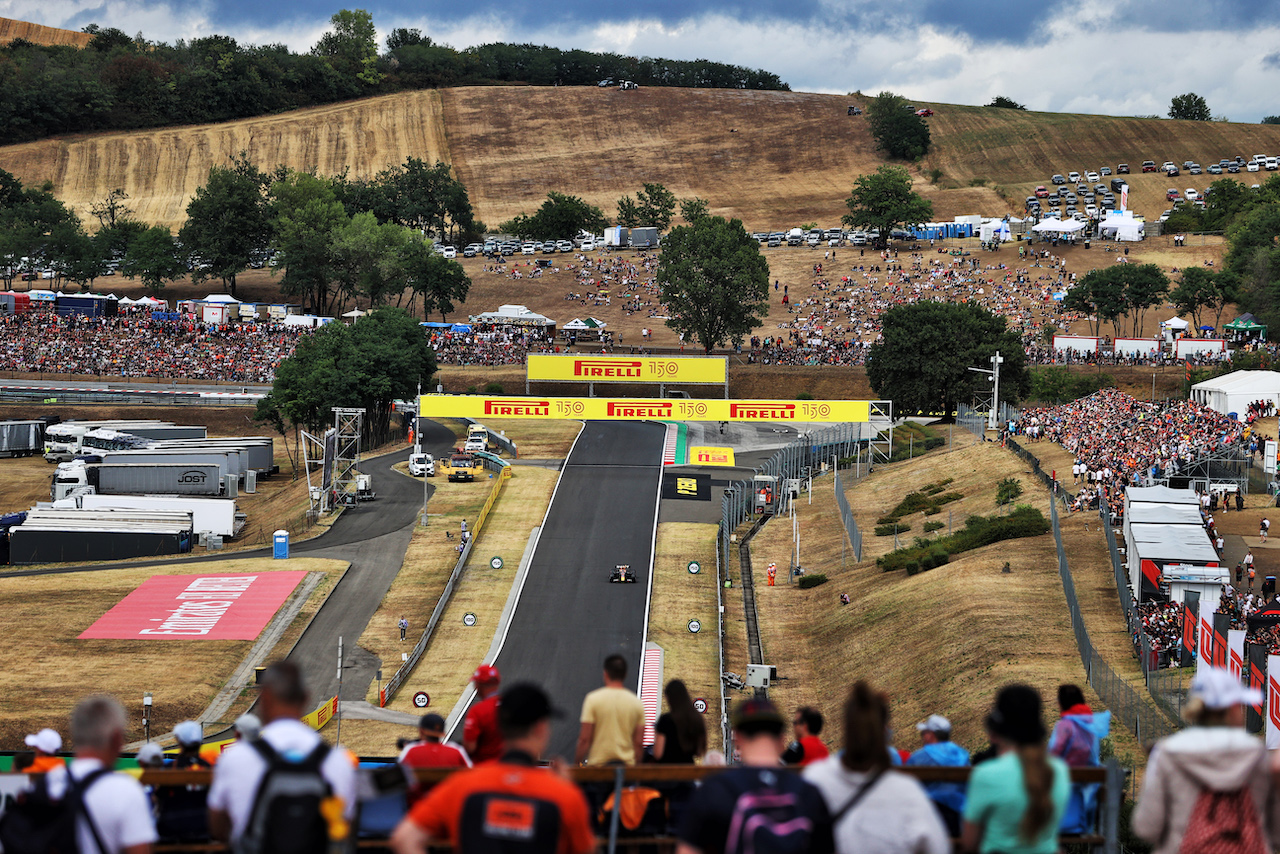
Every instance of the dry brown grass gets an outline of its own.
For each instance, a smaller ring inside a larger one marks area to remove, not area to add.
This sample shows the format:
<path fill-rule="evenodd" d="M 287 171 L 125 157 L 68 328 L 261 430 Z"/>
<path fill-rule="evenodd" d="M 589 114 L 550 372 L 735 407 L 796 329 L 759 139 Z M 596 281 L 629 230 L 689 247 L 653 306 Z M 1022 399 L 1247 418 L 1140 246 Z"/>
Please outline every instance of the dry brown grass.
<path fill-rule="evenodd" d="M 790 526 L 780 519 L 767 525 L 752 543 L 765 661 L 777 666 L 781 680 L 769 690 L 780 706 L 814 705 L 836 721 L 848 686 L 859 677 L 892 692 L 900 746 L 917 747 L 910 724 L 936 712 L 953 719 L 957 741 L 971 750 L 986 744 L 981 722 L 996 688 L 1017 680 L 1036 686 L 1049 699 L 1062 681 L 1085 682 L 1056 566 L 1052 535 L 1007 542 L 955 556 L 951 564 L 914 576 L 883 573 L 873 565 L 875 556 L 892 549 L 892 538 L 875 538 L 870 526 L 909 491 L 950 476 L 955 480 L 945 488 L 966 495 L 933 517 L 906 516 L 913 528 L 906 541 L 920 533 L 923 518 L 946 521 L 950 509 L 958 526 L 969 513 L 993 514 L 995 483 L 1007 475 L 1021 478 L 1026 492 L 1022 499 L 1047 512 L 1045 495 L 1019 459 L 991 444 L 979 444 L 882 468 L 849 490 L 849 499 L 864 537 L 864 562 L 858 565 L 850 556 L 841 568 L 841 529 L 829 480 L 816 481 L 813 505 L 800 501 L 802 564 L 811 572 L 826 572 L 830 583 L 805 591 L 783 584 L 771 589 L 763 585 L 763 567 L 771 560 L 786 568 L 791 550 Z M 1136 761 L 1137 746 L 1124 732 L 1116 732 L 1118 750 Z M 850 593 L 852 605 L 838 605 L 840 592 Z M 834 729 L 828 741 L 835 744 L 840 737 Z"/>
<path fill-rule="evenodd" d="M 60 198 L 82 211 L 113 188 L 124 187 L 142 220 L 176 227 L 188 200 L 212 167 L 244 150 L 263 169 L 280 164 L 332 174 L 371 175 L 410 156 L 451 161 L 479 214 L 490 226 L 536 207 L 551 188 L 578 195 L 612 215 L 618 197 L 635 191 L 643 180 L 661 182 L 681 197 L 695 195 L 710 199 L 713 213 L 741 218 L 751 229 L 775 229 L 812 221 L 835 225 L 855 176 L 881 165 L 864 120 L 845 116 L 849 97 L 801 93 L 651 88 L 628 92 L 586 86 L 554 88 L 491 86 L 404 93 L 222 124 L 93 135 L 18 145 L 0 150 L 0 165 L 31 185 L 52 179 Z M 939 218 L 980 211 L 991 216 L 1021 208 L 1021 199 L 1053 173 L 1127 161 L 1136 168 L 1143 158 L 1210 161 L 1275 148 L 1280 131 L 1264 125 L 1159 121 L 936 105 L 930 123 L 935 149 L 913 172 Z M 1132 206 L 1152 216 L 1164 208 L 1164 176 L 1133 174 Z M 946 177 L 934 186 L 924 176 L 936 166 Z M 1179 187 L 1208 183 L 1181 177 Z"/>
<path fill-rule="evenodd" d="M 0 18 L 0 44 L 7 44 L 19 38 L 35 44 L 49 46 L 70 46 L 84 48 L 93 38 L 92 34 L 57 28 L 34 23 L 6 18 Z"/>
<path fill-rule="evenodd" d="M 145 690 L 155 694 L 153 732 L 164 732 L 180 721 L 199 715 L 248 651 L 254 641 L 171 641 L 81 640 L 77 636 L 151 575 L 191 574 L 192 567 L 181 565 L 132 570 L 116 570 L 0 580 L 6 604 L 1 631 L 11 640 L 0 653 L 0 688 L 7 700 L 0 712 L 0 748 L 22 749 L 21 736 L 46 725 L 66 733 L 67 716 L 77 700 L 93 690 L 119 696 L 130 711 L 129 741 L 142 738 L 141 720 L 134 714 Z M 287 633 L 299 634 L 333 580 L 347 570 L 344 562 L 305 558 L 289 560 L 287 567 L 265 558 L 218 563 L 217 572 L 258 572 L 282 569 L 325 572 L 331 578 L 322 584 Z"/>
<path fill-rule="evenodd" d="M 415 726 L 408 726 L 381 721 L 342 719 L 340 729 L 336 722 L 332 722 L 321 731 L 322 738 L 332 746 L 340 741 L 343 746 L 359 757 L 396 757 L 399 752 L 396 748 L 396 740 L 400 738 L 418 739 L 418 732 Z"/>
<path fill-rule="evenodd" d="M 705 699 L 708 707 L 704 717 L 707 727 L 709 749 L 722 749 L 720 730 L 719 654 L 716 631 L 717 579 L 715 573 L 717 525 L 690 523 L 665 523 L 658 525 L 653 584 L 649 613 L 648 639 L 664 649 L 664 683 L 673 679 L 682 679 L 693 697 Z M 699 560 L 704 570 L 695 576 L 686 568 L 691 560 Z M 689 632 L 688 622 L 698 619 L 703 626 L 697 634 Z"/>
<path fill-rule="evenodd" d="M 540 468 L 516 467 L 477 538 L 472 555 L 423 657 L 389 707 L 401 711 L 414 712 L 412 694 L 423 689 L 431 696 L 431 709 L 446 716 L 466 688 L 468 677 L 489 649 L 532 529 L 541 524 L 559 474 Z M 438 521 L 433 517 L 428 528 L 417 532 L 393 591 L 407 578 L 432 578 L 442 587 L 455 563 L 426 553 L 443 538 L 443 524 L 452 524 L 456 539 L 457 521 Z M 376 643 L 379 637 L 391 638 L 391 625 L 400 613 L 389 610 L 385 601 L 365 635 Z M 412 639 L 418 637 L 438 598 L 438 590 L 416 622 L 410 613 Z M 467 628 L 461 620 L 468 611 L 478 617 L 475 625 Z M 495 570 L 488 563 L 493 556 L 503 557 L 503 568 Z M 383 643 L 397 653 L 402 650 L 396 643 Z M 407 642 L 402 651 L 408 651 L 412 644 Z"/>
<path fill-rule="evenodd" d="M 484 421 L 486 427 L 502 433 L 517 444 L 520 457 L 526 459 L 562 459 L 566 458 L 582 427 L 582 421 L 536 421 L 504 419 L 494 419 Z"/>

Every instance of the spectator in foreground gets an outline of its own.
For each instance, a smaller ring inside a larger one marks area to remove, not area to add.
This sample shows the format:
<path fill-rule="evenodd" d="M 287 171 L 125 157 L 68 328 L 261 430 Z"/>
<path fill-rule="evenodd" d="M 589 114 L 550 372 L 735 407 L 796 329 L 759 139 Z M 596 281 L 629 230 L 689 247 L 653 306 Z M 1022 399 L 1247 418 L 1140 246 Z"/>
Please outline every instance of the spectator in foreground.
<path fill-rule="evenodd" d="M 499 758 L 504 753 L 504 743 L 498 723 L 497 711 L 499 700 L 500 674 L 495 665 L 481 664 L 473 673 L 471 681 L 476 685 L 477 700 L 468 711 L 464 722 L 463 745 L 471 760 L 477 764 Z"/>
<path fill-rule="evenodd" d="M 585 798 L 579 789 L 562 774 L 562 767 L 538 768 L 551 736 L 550 718 L 559 714 L 541 689 L 531 684 L 515 684 L 504 690 L 497 715 L 507 750 L 499 760 L 453 774 L 417 803 L 392 834 L 391 845 L 396 854 L 423 854 L 432 843 L 451 843 L 457 851 L 527 850 L 563 854 L 588 854 L 596 848 Z"/>
<path fill-rule="evenodd" d="M 667 683 L 664 693 L 668 706 L 668 711 L 660 716 L 655 725 L 655 739 L 653 747 L 654 761 L 665 764 L 692 764 L 706 752 L 707 746 L 706 725 L 702 715 L 696 709 L 685 684 L 681 680 L 673 679 Z"/>
<path fill-rule="evenodd" d="M 472 763 L 464 750 L 444 742 L 446 723 L 442 716 L 432 713 L 421 716 L 418 728 L 420 740 L 406 746 L 398 758 L 400 764 L 412 768 L 445 767 L 471 767 Z"/>
<path fill-rule="evenodd" d="M 998 757 L 975 766 L 969 781 L 960 850 L 988 854 L 1055 854 L 1058 850 L 1058 831 L 1070 792 L 1069 770 L 1062 760 L 1048 755 L 1040 694 L 1028 686 L 1015 684 L 1001 688 L 985 723 Z"/>
<path fill-rule="evenodd" d="M 623 656 L 614 653 L 606 658 L 603 665 L 604 686 L 586 694 L 580 718 L 581 726 L 574 759 L 578 764 L 604 765 L 614 763 L 634 765 L 642 754 L 645 719 L 643 705 L 637 696 L 623 684 L 627 675 L 627 662 Z"/>
<path fill-rule="evenodd" d="M 967 767 L 970 763 L 969 753 L 951 740 L 952 726 L 949 720 L 943 716 L 935 714 L 917 724 L 916 728 L 924 745 L 911 754 L 905 762 L 907 766 L 934 767 Z M 924 786 L 952 837 L 959 835 L 965 802 L 964 785 L 957 783 L 935 782 Z"/>
<path fill-rule="evenodd" d="M 281 848 L 280 841 L 288 839 L 304 847 L 333 835 L 338 825 L 321 815 L 308 814 L 277 826 L 271 821 L 273 803 L 268 801 L 266 793 L 258 792 L 268 768 L 309 763 L 317 765 L 332 797 L 338 800 L 340 816 L 349 823 L 355 815 L 356 787 L 355 766 L 345 748 L 328 749 L 317 732 L 300 720 L 309 700 L 300 669 L 291 661 L 277 661 L 265 669 L 260 680 L 259 713 L 265 723 L 256 742 L 238 741 L 227 748 L 216 764 L 208 796 L 210 834 L 219 841 L 230 841 L 236 851 L 268 851 Z"/>
<path fill-rule="evenodd" d="M 110 696 L 96 695 L 82 700 L 72 713 L 71 736 L 75 745 L 75 754 L 70 764 L 49 770 L 47 780 L 50 797 L 61 799 L 69 787 L 68 775 L 83 794 L 84 811 L 77 819 L 77 846 L 80 851 L 107 854 L 149 854 L 157 838 L 149 799 L 139 782 L 130 776 L 112 771 L 124 741 L 126 714 L 119 702 Z"/>
<path fill-rule="evenodd" d="M 1100 743 L 1109 733 L 1111 714 L 1108 710 L 1095 714 L 1085 700 L 1082 690 L 1077 685 L 1063 684 L 1058 688 L 1059 721 L 1054 725 L 1049 742 L 1050 754 L 1059 757 L 1070 767 L 1097 767 L 1100 763 Z M 1095 824 L 1097 799 L 1100 784 L 1073 784 L 1067 810 L 1060 829 L 1061 833 L 1078 834 L 1091 832 Z"/>
<path fill-rule="evenodd" d="M 821 791 L 779 765 L 785 744 L 783 717 L 768 700 L 753 698 L 740 703 L 732 715 L 734 740 L 742 765 L 705 779 L 691 800 L 678 834 L 677 854 L 721 854 L 746 850 L 804 850 L 812 854 L 827 854 L 834 851 L 830 816 Z M 733 820 L 743 811 L 750 811 L 752 821 L 741 823 Z"/>
<path fill-rule="evenodd" d="M 1158 742 L 1152 751 L 1140 796 L 1131 820 L 1135 834 L 1153 843 L 1157 854 L 1173 854 L 1180 851 L 1209 851 L 1224 831 L 1239 833 L 1235 850 L 1272 850 L 1280 844 L 1280 810 L 1275 782 L 1269 768 L 1264 743 L 1244 731 L 1245 706 L 1261 704 L 1262 692 L 1244 686 L 1226 670 L 1201 665 L 1192 682 L 1189 701 L 1182 714 L 1190 726 Z"/>
<path fill-rule="evenodd" d="M 836 851 L 842 854 L 950 854 L 951 846 L 947 831 L 923 787 L 913 778 L 891 769 L 890 750 L 886 737 L 889 715 L 888 698 L 860 680 L 853 687 L 844 708 L 844 745 L 840 755 L 825 758 L 807 767 L 803 773 L 804 779 L 819 788 L 831 813 Z"/>
<path fill-rule="evenodd" d="M 65 764 L 63 760 L 55 755 L 62 749 L 62 738 L 56 731 L 50 728 L 45 728 L 34 734 L 30 734 L 25 737 L 24 743 L 34 751 L 34 760 L 24 769 L 28 773 L 48 772 L 54 768 Z"/>
<path fill-rule="evenodd" d="M 830 752 L 819 737 L 824 725 L 822 713 L 813 707 L 806 706 L 798 709 L 792 721 L 796 740 L 789 745 L 783 756 L 784 763 L 806 766 L 827 757 Z"/>

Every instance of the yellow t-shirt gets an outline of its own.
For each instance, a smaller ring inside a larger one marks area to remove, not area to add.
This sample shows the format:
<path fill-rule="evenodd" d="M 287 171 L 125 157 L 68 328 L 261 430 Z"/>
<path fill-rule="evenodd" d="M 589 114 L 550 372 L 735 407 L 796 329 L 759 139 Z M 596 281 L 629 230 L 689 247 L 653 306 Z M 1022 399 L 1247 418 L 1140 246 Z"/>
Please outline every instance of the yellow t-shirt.
<path fill-rule="evenodd" d="M 644 721 L 644 708 L 639 698 L 631 690 L 606 686 L 590 692 L 584 700 L 580 722 L 594 724 L 592 743 L 587 759 L 588 765 L 601 765 L 616 761 L 634 765 L 637 761 L 632 740 L 635 730 Z"/>

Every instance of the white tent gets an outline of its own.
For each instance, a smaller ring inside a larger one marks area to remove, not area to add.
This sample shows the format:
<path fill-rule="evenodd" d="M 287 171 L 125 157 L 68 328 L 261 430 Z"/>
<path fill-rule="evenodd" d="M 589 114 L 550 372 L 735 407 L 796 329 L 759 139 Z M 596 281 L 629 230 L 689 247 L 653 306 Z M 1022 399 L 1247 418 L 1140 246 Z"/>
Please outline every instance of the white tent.
<path fill-rule="evenodd" d="M 500 306 L 497 310 L 470 317 L 470 322 L 496 325 L 537 326 L 555 326 L 554 321 L 547 317 L 532 311 L 523 305 L 508 304 Z"/>
<path fill-rule="evenodd" d="M 1119 241 L 1137 242 L 1143 240 L 1145 235 L 1145 223 L 1140 219 L 1135 217 L 1132 211 L 1110 211 L 1105 219 L 1099 226 L 1099 234 L 1105 238 L 1112 238 Z"/>
<path fill-rule="evenodd" d="M 206 296 L 201 302 L 210 303 L 237 304 L 241 301 L 231 296 L 226 294 L 215 294 Z"/>
<path fill-rule="evenodd" d="M 1192 399 L 1203 405 L 1223 414 L 1236 413 L 1243 417 L 1250 403 L 1260 400 L 1271 401 L 1280 406 L 1280 372 L 1270 371 L 1245 371 L 1241 370 L 1195 384 L 1191 391 Z"/>
<path fill-rule="evenodd" d="M 984 242 L 989 242 L 994 240 L 998 240 L 1002 242 L 1007 242 L 1013 240 L 1008 221 L 992 219 L 983 221 L 979 229 L 979 238 Z"/>
<path fill-rule="evenodd" d="M 1074 234 L 1084 229 L 1086 224 L 1075 219 L 1061 220 L 1051 217 L 1043 220 L 1031 228 L 1034 232 L 1042 234 Z"/>
<path fill-rule="evenodd" d="M 355 319 L 366 315 L 366 312 L 356 308 L 343 314 L 342 317 Z"/>

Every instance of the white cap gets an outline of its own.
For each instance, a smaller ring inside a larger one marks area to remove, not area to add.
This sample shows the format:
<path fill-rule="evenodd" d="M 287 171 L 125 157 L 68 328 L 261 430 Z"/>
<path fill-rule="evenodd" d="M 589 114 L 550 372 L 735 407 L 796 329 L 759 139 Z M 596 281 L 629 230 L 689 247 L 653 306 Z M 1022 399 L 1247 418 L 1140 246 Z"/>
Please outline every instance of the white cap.
<path fill-rule="evenodd" d="M 61 750 L 63 742 L 61 737 L 54 729 L 46 728 L 35 734 L 28 734 L 25 738 L 25 745 L 48 754 L 53 754 Z"/>
<path fill-rule="evenodd" d="M 948 719 L 940 715 L 934 714 L 925 720 L 916 724 L 916 729 L 921 732 L 950 733 L 952 729 L 952 725 Z"/>
<path fill-rule="evenodd" d="M 148 742 L 139 749 L 136 756 L 136 761 L 141 765 L 156 765 L 163 764 L 164 760 L 164 754 L 162 749 L 158 743 L 154 742 Z"/>
<path fill-rule="evenodd" d="M 180 744 L 189 746 L 198 745 L 203 741 L 203 728 L 201 724 L 197 722 L 188 720 L 180 723 L 174 728 L 174 735 Z"/>
<path fill-rule="evenodd" d="M 234 728 L 240 737 L 245 740 L 250 741 L 256 740 L 259 736 L 262 724 L 259 718 L 255 715 L 251 713 L 245 713 L 238 717 L 234 723 Z"/>
<path fill-rule="evenodd" d="M 1193 697 L 1199 697 L 1208 708 L 1218 710 L 1226 709 L 1238 705 L 1260 705 L 1263 700 L 1262 692 L 1255 688 L 1247 688 L 1242 684 L 1240 679 L 1224 669 L 1200 665 L 1191 683 L 1190 692 Z"/>

